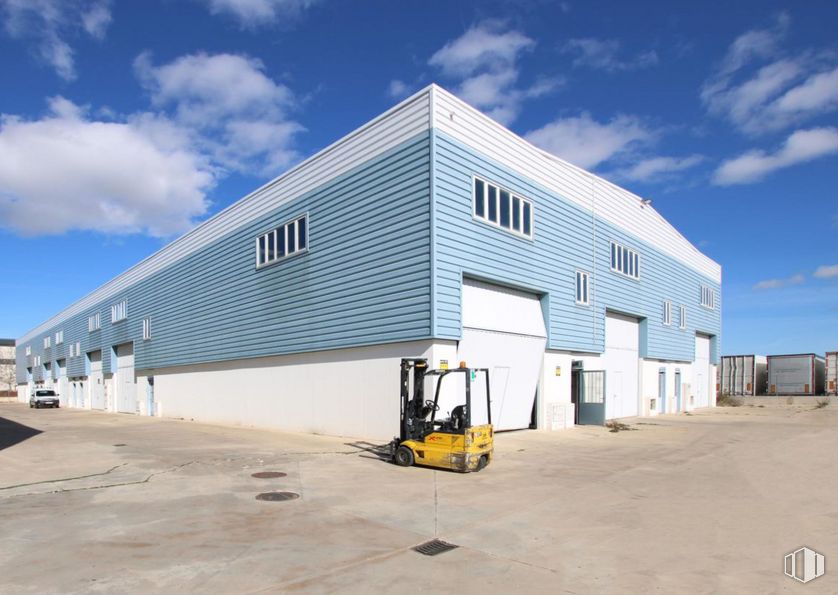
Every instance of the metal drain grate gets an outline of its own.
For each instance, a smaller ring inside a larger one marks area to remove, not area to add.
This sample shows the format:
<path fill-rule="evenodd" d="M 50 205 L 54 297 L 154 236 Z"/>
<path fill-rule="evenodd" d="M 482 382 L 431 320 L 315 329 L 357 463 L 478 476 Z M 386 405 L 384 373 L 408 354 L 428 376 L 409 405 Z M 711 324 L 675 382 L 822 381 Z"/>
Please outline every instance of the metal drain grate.
<path fill-rule="evenodd" d="M 435 556 L 460 547 L 438 539 L 434 539 L 411 548 L 415 551 L 426 556 Z"/>
<path fill-rule="evenodd" d="M 275 502 L 292 500 L 300 498 L 298 493 L 292 492 L 268 492 L 264 493 L 261 493 L 256 496 L 256 499 L 259 500 Z"/>
<path fill-rule="evenodd" d="M 286 477 L 287 474 L 283 472 L 271 471 L 264 471 L 262 472 L 257 472 L 252 474 L 251 477 L 265 479 Z"/>

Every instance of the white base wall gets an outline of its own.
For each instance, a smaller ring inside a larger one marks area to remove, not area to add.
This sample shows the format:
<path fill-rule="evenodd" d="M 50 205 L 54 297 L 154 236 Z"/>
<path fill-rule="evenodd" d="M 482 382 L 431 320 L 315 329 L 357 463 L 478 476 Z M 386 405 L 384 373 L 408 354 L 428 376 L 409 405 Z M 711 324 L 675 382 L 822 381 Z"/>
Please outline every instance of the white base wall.
<path fill-rule="evenodd" d="M 690 398 L 691 394 L 692 364 L 687 362 L 677 362 L 643 359 L 641 363 L 641 415 L 648 416 L 653 416 L 664 412 L 668 414 L 693 410 Z M 666 370 L 665 382 L 665 409 L 659 399 L 659 372 L 662 368 Z M 680 410 L 677 406 L 675 374 L 676 370 L 680 370 L 681 396 Z M 654 408 L 651 406 L 654 400 Z"/>
<path fill-rule="evenodd" d="M 359 438 L 388 440 L 399 433 L 399 366 L 402 357 L 426 357 L 432 367 L 438 367 L 443 358 L 451 368 L 456 366 L 456 343 L 428 340 L 355 348 L 142 371 L 137 384 L 145 388 L 148 376 L 154 376 L 154 403 L 157 415 L 206 422 Z"/>

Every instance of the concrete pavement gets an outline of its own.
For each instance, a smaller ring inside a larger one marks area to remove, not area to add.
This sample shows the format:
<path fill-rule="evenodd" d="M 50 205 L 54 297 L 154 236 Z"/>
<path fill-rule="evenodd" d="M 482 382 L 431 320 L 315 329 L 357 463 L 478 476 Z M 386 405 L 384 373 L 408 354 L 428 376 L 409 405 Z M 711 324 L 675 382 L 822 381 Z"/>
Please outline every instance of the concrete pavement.
<path fill-rule="evenodd" d="M 631 430 L 614 433 L 588 426 L 554 434 L 535 431 L 498 434 L 495 460 L 484 472 L 467 475 L 417 468 L 401 468 L 382 462 L 366 442 L 74 410 L 31 410 L 19 404 L 0 404 L 0 591 L 20 593 L 156 592 L 248 593 L 297 592 L 334 593 L 494 592 L 577 593 L 723 593 L 838 592 L 838 572 L 830 574 L 830 555 L 838 555 L 838 483 L 831 458 L 838 449 L 838 405 L 815 410 L 813 399 L 632 420 Z M 803 587 L 782 574 L 782 555 L 804 544 L 826 555 L 827 574 Z M 409 548 L 437 536 L 461 547 L 438 556 L 424 557 Z M 284 502 L 257 501 L 257 493 L 280 490 L 296 492 L 301 498 Z M 286 477 L 256 480 L 250 474 L 265 470 L 282 471 Z"/>

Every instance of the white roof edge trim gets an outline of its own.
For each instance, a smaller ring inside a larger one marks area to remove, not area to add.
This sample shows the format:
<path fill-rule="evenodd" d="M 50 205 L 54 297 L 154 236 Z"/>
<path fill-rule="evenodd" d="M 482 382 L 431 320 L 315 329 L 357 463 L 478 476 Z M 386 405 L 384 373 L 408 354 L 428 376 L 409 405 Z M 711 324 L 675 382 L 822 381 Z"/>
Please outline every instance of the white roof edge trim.
<path fill-rule="evenodd" d="M 607 188 L 634 198 L 639 202 L 644 202 L 643 198 L 630 191 L 623 188 L 606 179 L 562 159 L 534 145 L 445 89 L 434 83 L 430 85 L 432 92 L 440 95 L 446 99 L 454 102 L 461 108 L 466 110 L 485 124 L 501 134 L 513 138 L 544 158 L 570 170 L 598 184 L 602 184 Z M 721 283 L 722 271 L 721 265 L 705 255 L 656 210 L 650 205 L 643 208 L 652 212 L 665 227 L 670 231 L 698 258 L 704 261 L 716 274 L 715 281 Z M 666 252 L 672 257 L 695 269 L 696 267 L 684 261 L 682 257 Z M 432 114 L 433 119 L 437 117 L 438 103 L 434 102 L 436 111 Z M 708 276 L 706 272 L 698 270 L 701 274 Z M 436 119 L 433 125 L 436 129 Z"/>
<path fill-rule="evenodd" d="M 224 218 L 266 191 L 315 162 L 325 158 L 339 148 L 381 122 L 391 117 L 424 97 L 429 96 L 434 85 L 428 85 L 395 105 L 299 163 L 226 207 L 158 250 L 74 302 L 52 317 L 27 332 L 17 340 L 17 345 L 29 341 L 46 330 L 59 324 L 83 310 L 109 297 L 124 288 L 115 286 L 128 275 L 160 259 L 203 231 L 210 225 Z M 182 259 L 204 246 L 199 246 L 179 256 L 176 260 Z M 429 107 L 427 129 L 430 129 L 432 114 Z M 229 230 L 235 229 L 249 222 L 245 220 Z M 146 277 L 140 277 L 132 282 L 130 286 Z M 297 197 L 293 195 L 289 200 Z"/>

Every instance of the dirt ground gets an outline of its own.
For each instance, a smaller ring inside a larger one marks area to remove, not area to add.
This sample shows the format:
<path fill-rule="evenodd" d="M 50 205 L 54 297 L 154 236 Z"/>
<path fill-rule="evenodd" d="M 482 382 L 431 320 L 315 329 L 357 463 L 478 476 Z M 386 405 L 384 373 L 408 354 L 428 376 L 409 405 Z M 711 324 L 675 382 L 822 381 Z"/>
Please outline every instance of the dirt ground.
<path fill-rule="evenodd" d="M 400 468 L 382 461 L 370 442 L 74 410 L 31 410 L 25 405 L 0 403 L 0 593 L 166 592 L 237 593 L 309 592 L 318 593 L 723 593 L 838 592 L 838 571 L 831 573 L 831 556 L 838 555 L 838 478 L 834 461 L 838 446 L 838 403 L 816 409 L 816 399 L 746 401 L 744 406 L 629 420 L 626 431 L 584 426 L 561 432 L 524 431 L 496 435 L 496 459 L 483 472 L 466 475 L 420 468 Z M 783 555 L 805 544 L 826 556 L 826 574 L 804 586 L 783 575 Z M 411 548 L 436 536 L 460 547 L 434 557 L 423 556 Z M 258 493 L 292 491 L 300 498 L 278 502 L 256 500 Z M 259 471 L 278 471 L 286 476 L 265 479 L 251 477 Z"/>

